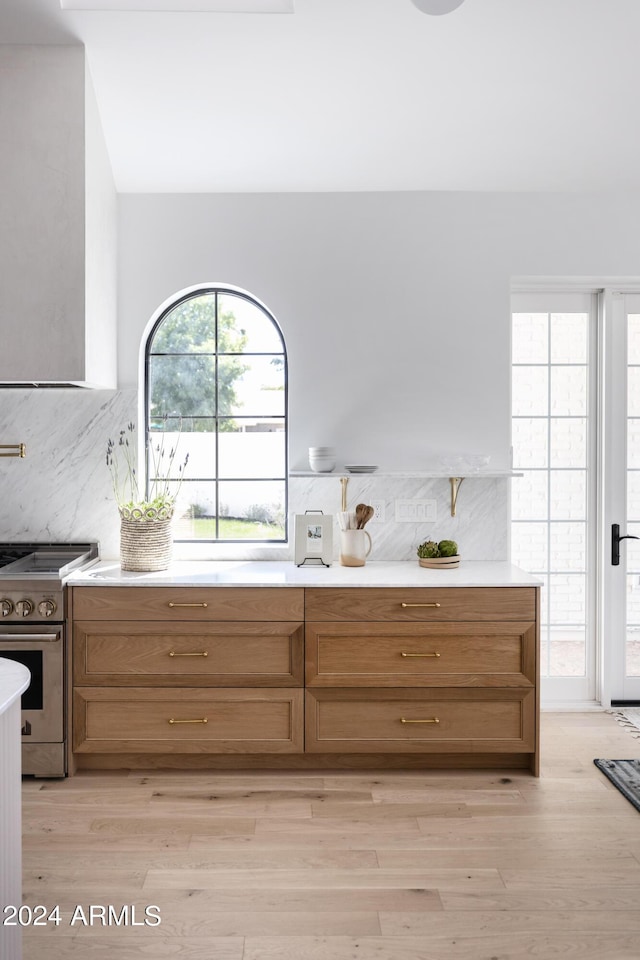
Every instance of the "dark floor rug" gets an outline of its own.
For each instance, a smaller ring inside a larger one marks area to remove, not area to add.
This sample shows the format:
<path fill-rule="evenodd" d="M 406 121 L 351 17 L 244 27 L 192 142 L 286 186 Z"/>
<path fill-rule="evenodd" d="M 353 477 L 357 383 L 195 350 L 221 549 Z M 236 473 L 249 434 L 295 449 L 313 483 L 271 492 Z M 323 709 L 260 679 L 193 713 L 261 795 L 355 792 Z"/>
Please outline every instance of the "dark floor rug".
<path fill-rule="evenodd" d="M 594 763 L 626 798 L 640 811 L 640 759 L 620 760 L 594 759 Z"/>

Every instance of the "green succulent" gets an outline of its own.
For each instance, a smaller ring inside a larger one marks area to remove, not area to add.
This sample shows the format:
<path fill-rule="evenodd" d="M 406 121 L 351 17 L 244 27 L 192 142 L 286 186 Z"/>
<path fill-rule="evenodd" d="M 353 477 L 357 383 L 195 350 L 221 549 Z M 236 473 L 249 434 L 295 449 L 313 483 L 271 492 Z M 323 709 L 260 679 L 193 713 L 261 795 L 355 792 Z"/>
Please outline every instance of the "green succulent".
<path fill-rule="evenodd" d="M 444 557 L 452 557 L 458 555 L 458 546 L 456 542 L 451 540 L 443 540 L 438 543 L 438 555 Z"/>
<path fill-rule="evenodd" d="M 418 558 L 434 558 L 439 556 L 438 545 L 435 541 L 426 541 L 418 546 L 417 551 Z"/>

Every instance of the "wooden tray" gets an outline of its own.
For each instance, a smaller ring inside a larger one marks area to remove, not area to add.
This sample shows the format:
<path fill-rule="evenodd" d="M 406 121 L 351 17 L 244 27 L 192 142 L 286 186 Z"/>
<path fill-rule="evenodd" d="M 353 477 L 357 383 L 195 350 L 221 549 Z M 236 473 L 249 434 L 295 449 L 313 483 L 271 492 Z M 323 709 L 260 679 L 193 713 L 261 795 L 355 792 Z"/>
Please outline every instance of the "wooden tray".
<path fill-rule="evenodd" d="M 459 555 L 449 557 L 427 558 L 418 558 L 418 562 L 420 566 L 428 568 L 443 569 L 449 569 L 460 566 L 461 556 Z"/>

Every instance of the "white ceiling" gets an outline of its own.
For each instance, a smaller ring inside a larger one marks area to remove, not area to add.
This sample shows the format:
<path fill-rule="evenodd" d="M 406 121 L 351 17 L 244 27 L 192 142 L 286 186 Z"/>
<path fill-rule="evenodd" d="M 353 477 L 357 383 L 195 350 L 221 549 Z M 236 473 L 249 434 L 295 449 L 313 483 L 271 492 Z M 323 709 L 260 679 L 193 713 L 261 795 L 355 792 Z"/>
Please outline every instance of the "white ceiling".
<path fill-rule="evenodd" d="M 419 12 L 409 0 L 295 0 L 294 14 L 114 12 L 61 9 L 59 0 L 0 0 L 0 43 L 85 43 L 118 189 L 123 192 L 439 190 L 612 191 L 640 188 L 640 55 L 640 0 L 467 0 L 449 16 L 432 17 Z"/>

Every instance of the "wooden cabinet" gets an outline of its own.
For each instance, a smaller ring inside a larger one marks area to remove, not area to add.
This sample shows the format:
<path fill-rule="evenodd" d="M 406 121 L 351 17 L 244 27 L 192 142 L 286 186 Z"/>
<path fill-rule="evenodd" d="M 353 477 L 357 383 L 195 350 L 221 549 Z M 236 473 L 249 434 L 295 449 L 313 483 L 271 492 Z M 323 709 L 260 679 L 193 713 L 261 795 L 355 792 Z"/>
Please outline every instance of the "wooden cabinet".
<path fill-rule="evenodd" d="M 448 587 L 440 589 L 434 588 L 319 588 L 306 590 L 305 615 L 307 621 L 373 621 L 418 622 L 520 620 L 535 620 L 536 608 L 535 588 L 512 587 L 508 588 L 481 587 L 467 588 Z"/>
<path fill-rule="evenodd" d="M 305 598 L 306 663 L 305 748 L 308 752 L 425 754 L 433 760 L 460 760 L 528 767 L 538 773 L 538 637 L 536 588 L 356 589 L 308 589 Z"/>
<path fill-rule="evenodd" d="M 516 621 L 511 622 L 416 624 L 310 622 L 306 628 L 306 678 L 308 686 L 453 687 L 531 687 L 535 685 L 535 623 Z"/>
<path fill-rule="evenodd" d="M 249 754 L 303 752 L 303 591 L 298 589 L 206 588 L 78 588 L 73 588 L 73 749 L 76 754 Z"/>
<path fill-rule="evenodd" d="M 104 621 L 127 620 L 161 621 L 166 625 L 188 621 L 206 622 L 215 621 L 302 621 L 304 617 L 304 590 L 297 588 L 193 587 L 172 588 L 162 587 L 76 587 L 73 594 L 73 618 Z"/>
<path fill-rule="evenodd" d="M 538 641 L 538 588 L 353 588 L 187 587 L 73 587 L 72 592 L 73 630 L 73 748 L 79 765 L 99 766 L 109 758 L 140 767 L 148 763 L 189 766 L 194 757 L 215 765 L 230 757 L 229 763 L 299 767 L 364 765 L 525 768 L 537 773 L 539 758 Z"/>
<path fill-rule="evenodd" d="M 302 720 L 303 706 L 303 689 L 260 689 L 158 688 L 76 687 L 74 691 L 74 749 L 80 753 L 129 753 L 133 752 L 157 754 L 298 752 L 303 750 Z"/>
<path fill-rule="evenodd" d="M 283 622 L 175 623 L 170 625 L 132 621 L 115 621 L 111 623 L 81 620 L 74 623 L 74 681 L 75 685 L 162 686 L 303 686 L 303 624 Z"/>
<path fill-rule="evenodd" d="M 448 690 L 417 690 L 413 689 L 377 690 L 307 690 L 306 748 L 311 751 L 365 752 L 478 753 L 533 752 L 535 747 L 535 708 L 533 691 L 512 690 L 459 692 Z"/>

